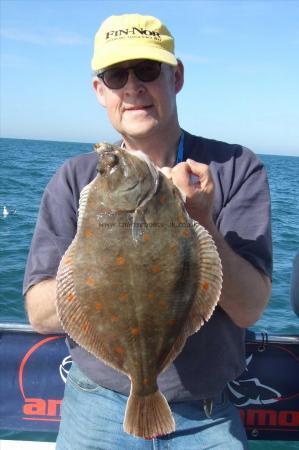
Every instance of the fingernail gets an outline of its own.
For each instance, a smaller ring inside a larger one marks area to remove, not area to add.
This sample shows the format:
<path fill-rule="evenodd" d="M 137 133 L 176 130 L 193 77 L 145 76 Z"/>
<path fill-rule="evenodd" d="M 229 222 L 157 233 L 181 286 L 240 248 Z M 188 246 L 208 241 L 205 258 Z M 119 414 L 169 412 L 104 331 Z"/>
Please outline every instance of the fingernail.
<path fill-rule="evenodd" d="M 191 165 L 192 163 L 196 163 L 197 162 L 192 159 L 188 158 L 187 160 L 188 164 L 190 161 Z"/>
<path fill-rule="evenodd" d="M 191 183 L 194 184 L 198 184 L 199 182 L 199 177 L 197 175 L 193 175 L 193 173 L 190 178 Z"/>

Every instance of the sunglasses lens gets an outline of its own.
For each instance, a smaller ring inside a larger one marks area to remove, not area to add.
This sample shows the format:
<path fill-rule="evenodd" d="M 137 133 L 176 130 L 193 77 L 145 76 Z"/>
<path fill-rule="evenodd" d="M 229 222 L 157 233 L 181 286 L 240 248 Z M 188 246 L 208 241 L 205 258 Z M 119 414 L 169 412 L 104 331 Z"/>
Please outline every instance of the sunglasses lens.
<path fill-rule="evenodd" d="M 118 68 L 120 69 L 116 68 L 114 69 L 110 69 L 106 70 L 103 74 L 103 80 L 107 87 L 111 89 L 119 89 L 125 86 L 126 83 L 128 79 L 128 72 L 126 69 Z"/>
<path fill-rule="evenodd" d="M 144 61 L 135 66 L 134 71 L 134 72 L 138 79 L 142 81 L 147 82 L 153 81 L 159 77 L 161 70 L 161 64 L 160 62 L 152 61 Z"/>
<path fill-rule="evenodd" d="M 145 82 L 149 82 L 153 81 L 159 77 L 161 70 L 161 63 L 154 61 L 146 60 L 132 67 L 128 68 L 116 68 L 108 69 L 101 74 L 98 75 L 104 82 L 107 87 L 111 89 L 120 89 L 124 87 L 128 81 L 129 71 L 133 70 L 136 77 L 141 81 Z"/>

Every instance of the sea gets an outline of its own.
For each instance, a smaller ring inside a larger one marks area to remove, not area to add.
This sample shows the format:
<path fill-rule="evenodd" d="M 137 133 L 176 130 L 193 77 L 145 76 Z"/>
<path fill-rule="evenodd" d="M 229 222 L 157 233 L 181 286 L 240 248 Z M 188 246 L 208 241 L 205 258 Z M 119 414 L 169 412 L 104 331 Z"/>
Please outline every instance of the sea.
<path fill-rule="evenodd" d="M 79 154 L 93 151 L 92 144 L 80 143 L 1 138 L 0 143 L 0 291 L 0 321 L 27 322 L 22 293 L 22 283 L 25 265 L 43 191 L 51 177 L 66 159 Z M 265 331 L 269 334 L 299 334 L 299 318 L 293 312 L 290 301 L 290 283 L 294 258 L 299 249 L 299 157 L 291 156 L 257 154 L 265 165 L 268 173 L 272 204 L 272 224 L 274 259 L 273 285 L 271 298 L 269 304 L 261 318 L 251 330 L 255 331 Z M 268 441 L 250 442 L 250 449 L 258 450 L 299 449 L 299 443 L 272 442 Z M 1 432 L 0 438 L 10 439 L 55 440 L 55 436 L 35 435 L 13 432 Z"/>

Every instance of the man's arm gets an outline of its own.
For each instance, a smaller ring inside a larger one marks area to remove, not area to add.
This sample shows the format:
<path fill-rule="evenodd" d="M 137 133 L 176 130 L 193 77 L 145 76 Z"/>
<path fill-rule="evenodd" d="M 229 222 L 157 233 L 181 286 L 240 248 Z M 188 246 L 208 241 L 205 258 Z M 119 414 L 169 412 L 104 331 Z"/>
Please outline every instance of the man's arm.
<path fill-rule="evenodd" d="M 23 288 L 29 320 L 35 330 L 42 333 L 49 333 L 62 331 L 55 309 L 56 291 L 56 284 L 55 279 L 58 267 L 62 257 L 74 238 L 77 227 L 77 215 L 80 191 L 96 176 L 97 158 L 95 154 L 85 154 L 67 160 L 52 177 L 44 191 L 26 265 L 24 277 Z"/>
<path fill-rule="evenodd" d="M 217 229 L 213 222 L 205 226 L 213 238 L 217 247 L 222 264 L 223 278 L 222 290 L 219 304 L 230 317 L 237 326 L 244 328 L 252 326 L 260 317 L 268 302 L 271 291 L 271 283 L 269 278 L 250 263 L 231 249 Z"/>
<path fill-rule="evenodd" d="M 63 331 L 56 312 L 55 302 L 56 296 L 56 279 L 48 279 L 40 282 L 35 285 L 28 290 L 25 296 L 26 302 L 25 306 L 28 314 L 29 321 L 36 332 L 44 334 L 59 332 L 63 332 Z"/>
<path fill-rule="evenodd" d="M 214 190 L 214 184 L 211 173 L 207 165 L 188 160 L 175 166 L 171 171 L 165 169 L 165 174 L 171 177 L 175 185 L 181 189 L 186 195 L 186 206 L 190 216 L 196 220 L 209 231 L 215 242 L 222 262 L 223 278 L 223 282 L 222 291 L 219 304 L 230 317 L 237 326 L 244 328 L 253 325 L 258 319 L 262 313 L 268 302 L 271 290 L 271 283 L 269 278 L 233 250 L 232 250 L 216 227 L 213 221 L 212 213 Z"/>

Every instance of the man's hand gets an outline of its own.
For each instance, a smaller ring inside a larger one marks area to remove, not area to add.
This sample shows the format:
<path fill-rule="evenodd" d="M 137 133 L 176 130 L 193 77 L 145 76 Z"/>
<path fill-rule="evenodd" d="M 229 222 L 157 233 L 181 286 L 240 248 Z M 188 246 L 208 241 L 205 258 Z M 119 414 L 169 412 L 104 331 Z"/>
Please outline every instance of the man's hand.
<path fill-rule="evenodd" d="M 161 170 L 167 177 L 172 179 L 173 183 L 186 195 L 186 207 L 188 212 L 191 217 L 207 228 L 212 224 L 212 212 L 214 192 L 214 184 L 212 175 L 207 165 L 189 159 L 185 162 L 179 163 L 173 168 L 164 167 Z"/>

